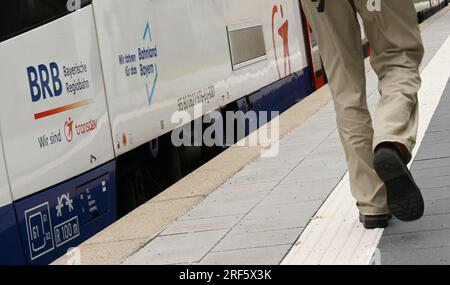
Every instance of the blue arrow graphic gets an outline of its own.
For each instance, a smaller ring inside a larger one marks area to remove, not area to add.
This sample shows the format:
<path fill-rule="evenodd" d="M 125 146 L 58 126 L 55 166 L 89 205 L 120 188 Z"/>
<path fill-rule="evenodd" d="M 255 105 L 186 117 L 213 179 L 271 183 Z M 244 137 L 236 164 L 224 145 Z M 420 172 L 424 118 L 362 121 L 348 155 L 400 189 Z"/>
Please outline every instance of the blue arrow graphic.
<path fill-rule="evenodd" d="M 150 28 L 149 22 L 148 21 L 145 27 L 143 38 L 143 40 L 146 40 L 147 34 L 151 43 L 152 39 Z"/>
<path fill-rule="evenodd" d="M 156 63 L 155 66 L 155 79 L 154 79 L 152 87 L 150 93 L 149 91 L 148 84 L 146 84 L 147 91 L 148 97 L 148 101 L 149 105 L 151 105 L 156 85 L 158 78 L 158 71 Z"/>

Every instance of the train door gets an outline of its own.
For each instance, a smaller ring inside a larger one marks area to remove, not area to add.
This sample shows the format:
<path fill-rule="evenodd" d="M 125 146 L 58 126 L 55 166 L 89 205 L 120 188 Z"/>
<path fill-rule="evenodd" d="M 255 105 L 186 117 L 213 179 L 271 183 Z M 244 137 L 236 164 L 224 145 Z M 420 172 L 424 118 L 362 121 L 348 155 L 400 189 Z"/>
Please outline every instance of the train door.
<path fill-rule="evenodd" d="M 305 41 L 307 55 L 308 65 L 311 71 L 314 88 L 316 90 L 320 88 L 325 85 L 327 80 L 323 64 L 320 56 L 317 38 L 313 32 L 301 8 L 301 15 Z"/>

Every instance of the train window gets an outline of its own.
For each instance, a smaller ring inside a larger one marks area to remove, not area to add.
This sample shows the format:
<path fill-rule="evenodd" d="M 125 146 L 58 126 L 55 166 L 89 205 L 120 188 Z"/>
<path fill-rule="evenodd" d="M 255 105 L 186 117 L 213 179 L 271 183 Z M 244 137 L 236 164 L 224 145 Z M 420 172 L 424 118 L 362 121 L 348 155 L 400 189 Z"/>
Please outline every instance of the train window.
<path fill-rule="evenodd" d="M 1 10 L 0 11 L 0 42 L 56 19 L 87 5 L 91 3 L 92 0 L 9 0 L 7 1 L 3 1 Z"/>
<path fill-rule="evenodd" d="M 266 59 L 266 50 L 262 25 L 253 25 L 249 26 L 227 26 L 230 51 L 233 68 L 235 70 L 254 63 L 262 60 Z"/>

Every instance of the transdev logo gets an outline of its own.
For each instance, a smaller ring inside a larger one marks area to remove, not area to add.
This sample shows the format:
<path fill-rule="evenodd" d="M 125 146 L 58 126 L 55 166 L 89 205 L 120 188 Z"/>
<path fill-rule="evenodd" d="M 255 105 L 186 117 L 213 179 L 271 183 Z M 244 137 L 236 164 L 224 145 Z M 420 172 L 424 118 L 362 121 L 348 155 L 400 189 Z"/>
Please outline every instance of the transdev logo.
<path fill-rule="evenodd" d="M 95 120 L 89 119 L 88 121 L 80 123 L 75 123 L 69 116 L 69 118 L 64 124 L 64 131 L 65 137 L 68 143 L 71 143 L 74 138 L 74 136 L 81 137 L 79 136 L 89 135 L 97 129 L 97 120 Z"/>
<path fill-rule="evenodd" d="M 71 142 L 73 138 L 73 122 L 71 118 L 69 116 L 69 119 L 65 122 L 64 127 L 64 131 L 67 142 Z"/>

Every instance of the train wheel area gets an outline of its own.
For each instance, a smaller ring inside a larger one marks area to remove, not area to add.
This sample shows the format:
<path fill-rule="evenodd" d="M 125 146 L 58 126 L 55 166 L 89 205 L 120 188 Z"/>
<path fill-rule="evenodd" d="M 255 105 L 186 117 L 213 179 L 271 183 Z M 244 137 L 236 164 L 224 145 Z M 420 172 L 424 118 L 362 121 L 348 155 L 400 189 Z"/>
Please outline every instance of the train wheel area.
<path fill-rule="evenodd" d="M 144 147 L 135 155 L 155 158 L 155 152 L 176 153 L 172 160 L 158 161 L 153 165 L 137 163 L 130 166 L 129 171 L 121 174 L 124 189 L 129 189 L 135 194 L 125 207 L 123 218 L 78 247 L 80 251 L 82 264 L 180 264 L 184 265 L 247 264 L 413 264 L 447 264 L 450 257 L 448 242 L 448 220 L 450 204 L 448 170 L 450 165 L 448 116 L 450 97 L 450 29 L 450 11 L 448 6 L 421 25 L 425 48 L 425 56 L 421 69 L 423 84 L 420 94 L 420 119 L 418 145 L 411 168 L 424 192 L 427 211 L 422 221 L 404 224 L 394 219 L 387 230 L 365 230 L 360 223 L 355 203 L 350 194 L 348 173 L 344 154 L 335 125 L 335 113 L 329 89 L 326 85 L 279 116 L 277 126 L 273 121 L 268 124 L 268 130 L 279 132 L 280 137 L 278 153 L 272 157 L 263 156 L 268 146 L 260 145 L 247 146 L 237 143 L 206 158 L 198 167 L 172 172 L 173 179 L 160 183 L 154 173 L 167 171 L 163 164 L 171 165 L 187 156 L 186 161 L 202 160 L 201 152 L 195 149 L 176 151 Z M 366 64 L 369 107 L 373 111 L 379 99 L 376 76 L 373 70 Z M 66 264 L 71 260 L 66 255 L 53 264 Z M 253 132 L 247 139 L 257 136 L 259 132 Z M 178 182 L 173 182 L 181 175 L 186 176 Z M 121 163 L 128 164 L 126 157 Z M 128 161 L 140 161 L 134 158 Z"/>

